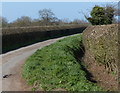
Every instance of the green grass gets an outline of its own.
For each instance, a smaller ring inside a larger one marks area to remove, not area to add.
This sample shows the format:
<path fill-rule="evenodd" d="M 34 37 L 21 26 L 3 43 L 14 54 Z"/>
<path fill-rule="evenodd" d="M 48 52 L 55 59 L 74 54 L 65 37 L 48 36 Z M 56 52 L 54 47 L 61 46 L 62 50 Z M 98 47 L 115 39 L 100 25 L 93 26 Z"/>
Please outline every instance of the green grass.
<path fill-rule="evenodd" d="M 38 50 L 31 56 L 27 59 L 26 63 L 24 64 L 22 73 L 23 77 L 27 80 L 28 84 L 33 85 L 34 85 L 34 89 L 40 89 L 42 88 L 44 90 L 49 91 L 56 88 L 62 88 L 68 91 L 99 91 L 103 90 L 94 83 L 87 80 L 85 71 L 82 70 L 82 62 L 78 62 L 74 56 L 74 52 L 77 51 L 78 53 L 81 46 L 82 48 L 82 35 L 74 35 L 76 36 L 71 36 L 64 39 L 60 40 L 55 43 Z"/>

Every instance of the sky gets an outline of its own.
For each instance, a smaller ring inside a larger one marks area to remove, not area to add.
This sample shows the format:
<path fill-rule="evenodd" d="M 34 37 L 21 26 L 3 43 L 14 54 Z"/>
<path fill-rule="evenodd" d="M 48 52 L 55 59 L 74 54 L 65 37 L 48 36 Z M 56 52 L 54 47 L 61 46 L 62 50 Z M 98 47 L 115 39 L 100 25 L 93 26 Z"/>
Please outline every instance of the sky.
<path fill-rule="evenodd" d="M 67 19 L 71 21 L 75 19 L 81 19 L 85 20 L 83 13 L 88 16 L 89 16 L 89 14 L 92 9 L 95 5 L 98 5 L 103 6 L 110 3 L 111 4 L 117 4 L 114 2 L 115 3 L 107 2 L 2 2 L 2 16 L 6 18 L 8 22 L 12 22 L 16 20 L 16 19 L 21 17 L 22 16 L 28 16 L 32 18 L 33 19 L 39 18 L 39 16 L 38 11 L 45 8 L 47 9 L 51 9 L 54 13 L 57 18 L 62 19 Z"/>

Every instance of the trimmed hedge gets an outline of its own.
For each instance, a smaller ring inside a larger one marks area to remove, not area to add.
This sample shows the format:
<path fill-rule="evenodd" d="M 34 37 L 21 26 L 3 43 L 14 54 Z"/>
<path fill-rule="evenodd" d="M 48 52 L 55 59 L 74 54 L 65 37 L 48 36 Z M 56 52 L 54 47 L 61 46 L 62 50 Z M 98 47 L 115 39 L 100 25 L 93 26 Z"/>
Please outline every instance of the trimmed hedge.
<path fill-rule="evenodd" d="M 22 27 L 16 28 L 18 27 L 14 28 L 16 27 L 12 28 L 14 27 L 10 28 L 6 28 L 2 29 L 2 46 L 3 44 L 2 53 L 3 53 L 7 52 L 11 50 L 15 49 L 31 44 L 41 41 L 46 40 L 52 38 L 68 35 L 79 33 L 80 33 L 87 27 L 85 26 L 75 25 L 72 25 L 68 26 L 48 26 L 40 27 L 42 26 L 30 27 Z"/>

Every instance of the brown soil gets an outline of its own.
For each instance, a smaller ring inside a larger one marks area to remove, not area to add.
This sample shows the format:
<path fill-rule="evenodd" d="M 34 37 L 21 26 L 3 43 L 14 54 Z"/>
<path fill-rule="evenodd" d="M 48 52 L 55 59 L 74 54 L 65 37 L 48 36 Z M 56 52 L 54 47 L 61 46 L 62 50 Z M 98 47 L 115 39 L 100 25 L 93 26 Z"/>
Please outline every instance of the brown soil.
<path fill-rule="evenodd" d="M 112 91 L 117 91 L 118 90 L 118 86 L 117 75 L 116 76 L 111 74 L 112 73 L 108 73 L 105 68 L 104 65 L 96 63 L 91 57 L 90 59 L 90 55 L 86 53 L 83 60 L 84 60 L 84 61 L 87 71 L 89 71 L 91 75 L 89 78 L 94 81 L 97 81 L 94 83 L 96 83 L 102 88 L 105 90 Z"/>

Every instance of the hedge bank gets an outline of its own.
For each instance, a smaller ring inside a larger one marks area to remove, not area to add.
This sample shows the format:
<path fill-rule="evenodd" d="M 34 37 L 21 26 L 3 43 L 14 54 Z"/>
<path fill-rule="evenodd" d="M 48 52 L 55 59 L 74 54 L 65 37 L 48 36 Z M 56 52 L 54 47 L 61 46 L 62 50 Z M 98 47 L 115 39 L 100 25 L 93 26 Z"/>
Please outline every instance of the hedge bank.
<path fill-rule="evenodd" d="M 83 42 L 85 49 L 85 61 L 88 61 L 93 60 L 91 61 L 96 62 L 100 64 L 104 64 L 106 69 L 107 69 L 108 72 L 112 72 L 117 73 L 118 69 L 118 53 L 119 49 L 118 48 L 120 45 L 118 41 L 118 24 L 114 24 L 110 25 L 106 25 L 92 26 L 88 27 L 83 33 Z"/>
<path fill-rule="evenodd" d="M 91 81 L 87 78 L 90 78 L 84 69 L 84 65 L 81 59 L 83 56 L 82 36 L 81 34 L 80 34 L 72 36 L 71 36 L 58 41 L 53 44 L 50 45 L 37 50 L 34 54 L 27 59 L 23 67 L 22 74 L 22 75 L 26 80 L 28 84 L 33 86 L 32 90 L 33 89 L 35 91 L 42 91 L 40 90 L 47 91 L 53 91 L 56 89 L 61 89 L 67 91 L 71 91 L 71 92 L 75 91 L 75 93 L 81 91 L 102 91 L 102 89 L 95 83 Z M 79 61 L 76 55 L 79 55 Z"/>

